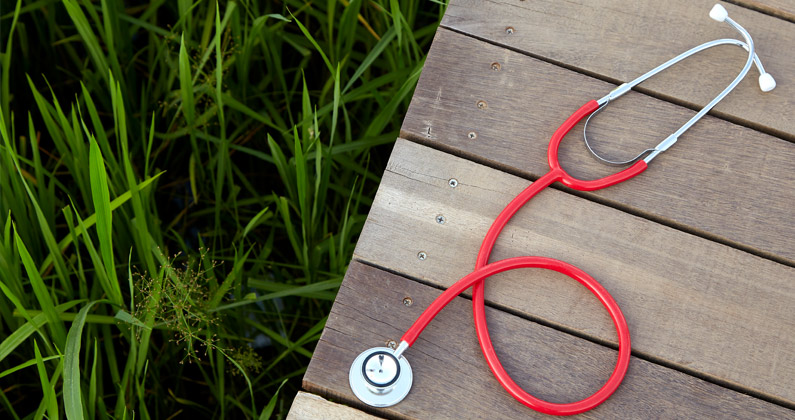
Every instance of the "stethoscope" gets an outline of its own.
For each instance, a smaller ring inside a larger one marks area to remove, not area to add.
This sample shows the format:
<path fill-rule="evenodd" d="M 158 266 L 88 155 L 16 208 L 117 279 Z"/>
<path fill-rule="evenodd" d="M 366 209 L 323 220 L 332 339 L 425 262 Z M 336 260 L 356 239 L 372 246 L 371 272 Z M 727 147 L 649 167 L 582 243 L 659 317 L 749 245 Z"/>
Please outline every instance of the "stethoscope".
<path fill-rule="evenodd" d="M 515 257 L 488 263 L 494 244 L 505 225 L 519 209 L 540 191 L 557 181 L 575 190 L 590 191 L 602 189 L 625 181 L 643 172 L 654 158 L 671 147 L 679 137 L 701 118 L 740 83 L 749 71 L 752 63 L 759 69 L 759 86 L 765 93 L 776 87 L 775 80 L 766 72 L 754 50 L 754 44 L 748 32 L 729 17 L 725 8 L 716 4 L 709 13 L 712 19 L 729 24 L 741 34 L 745 42 L 735 39 L 720 39 L 701 44 L 671 59 L 632 81 L 621 85 L 599 100 L 586 103 L 565 121 L 552 136 L 548 149 L 549 172 L 534 182 L 510 202 L 493 222 L 482 243 L 476 262 L 475 270 L 459 280 L 436 298 L 405 333 L 396 349 L 385 347 L 372 348 L 363 352 L 354 360 L 349 373 L 350 388 L 362 402 L 375 407 L 389 407 L 404 400 L 411 387 L 413 379 L 411 367 L 403 354 L 415 341 L 427 325 L 445 306 L 466 289 L 473 287 L 472 298 L 476 331 L 484 357 L 498 381 L 513 397 L 528 407 L 547 414 L 570 415 L 590 410 L 605 401 L 619 386 L 628 368 L 631 351 L 629 330 L 622 312 L 607 290 L 588 274 L 571 264 L 551 258 L 532 256 Z M 484 280 L 497 273 L 520 268 L 541 268 L 555 271 L 575 279 L 597 297 L 607 310 L 612 319 L 618 334 L 618 361 L 608 381 L 592 395 L 577 402 L 561 404 L 544 401 L 527 393 L 514 382 L 500 363 L 490 338 L 485 315 L 484 294 Z M 741 72 L 726 88 L 687 122 L 652 149 L 647 149 L 629 161 L 612 161 L 599 156 L 588 143 L 586 132 L 588 120 L 607 105 L 640 83 L 687 57 L 714 46 L 729 44 L 739 46 L 748 51 L 748 58 Z M 583 136 L 589 151 L 603 163 L 618 165 L 632 165 L 622 171 L 600 179 L 587 181 L 575 178 L 564 171 L 558 161 L 558 148 L 565 135 L 587 115 Z"/>

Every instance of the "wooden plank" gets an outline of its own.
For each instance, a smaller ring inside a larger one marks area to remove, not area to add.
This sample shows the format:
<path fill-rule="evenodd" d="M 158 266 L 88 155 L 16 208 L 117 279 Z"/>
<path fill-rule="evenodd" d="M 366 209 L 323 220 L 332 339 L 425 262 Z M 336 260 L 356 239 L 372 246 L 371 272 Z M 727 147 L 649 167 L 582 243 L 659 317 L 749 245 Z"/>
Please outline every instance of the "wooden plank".
<path fill-rule="evenodd" d="M 795 1 L 791 0 L 766 0 L 762 1 L 756 0 L 738 0 L 735 4 L 745 7 L 787 20 L 791 22 L 795 22 Z"/>
<path fill-rule="evenodd" d="M 520 404 L 499 386 L 482 358 L 472 324 L 470 301 L 458 297 L 440 313 L 406 355 L 414 373 L 412 390 L 404 401 L 390 408 L 373 410 L 386 416 L 401 418 L 508 418 L 545 417 Z M 304 379 L 304 388 L 353 405 L 359 404 L 348 387 L 348 372 L 351 362 L 361 351 L 398 337 L 441 291 L 354 261 L 349 269 Z M 488 307 L 487 313 L 495 346 L 505 366 L 519 385 L 536 396 L 558 402 L 571 401 L 585 397 L 596 390 L 610 374 L 616 358 L 617 351 Z M 600 406 L 581 416 L 592 418 L 795 418 L 794 411 L 698 379 L 692 376 L 633 357 L 625 380 L 613 396 Z M 403 304 L 403 297 L 412 297 L 414 303 L 408 307 Z"/>
<path fill-rule="evenodd" d="M 497 242 L 491 261 L 522 255 L 540 255 L 559 259 L 580 267 L 603 284 L 621 306 L 630 326 L 635 351 L 701 376 L 713 378 L 795 407 L 795 269 L 556 190 L 545 191 L 537 196 L 511 220 Z M 355 251 L 355 258 L 445 288 L 471 271 L 483 236 L 503 206 L 530 183 L 514 176 L 404 140 L 398 140 Z M 603 342 L 615 342 L 615 333 L 608 314 L 586 290 L 567 277 L 552 272 L 526 269 L 503 273 L 488 280 L 486 300 L 509 310 Z M 454 189 L 447 184 L 452 177 L 458 181 Z M 446 217 L 443 225 L 436 221 L 437 215 Z M 417 257 L 419 251 L 427 255 L 423 261 Z"/>
<path fill-rule="evenodd" d="M 554 1 L 452 0 L 441 23 L 446 27 L 503 45 L 610 80 L 629 81 L 687 49 L 713 39 L 740 36 L 730 26 L 710 20 L 708 14 L 715 0 L 682 0 L 661 2 L 653 0 Z M 795 24 L 731 4 L 724 4 L 730 16 L 746 28 L 753 37 L 757 51 L 767 71 L 779 80 L 779 87 L 758 100 L 757 74 L 754 69 L 738 88 L 715 108 L 716 114 L 793 139 L 795 132 L 795 118 L 791 118 L 795 103 L 795 54 L 790 53 L 795 42 Z M 734 46 L 723 46 L 701 53 L 642 84 L 642 89 L 663 97 L 674 98 L 695 107 L 706 104 L 735 77 L 745 62 L 748 53 Z M 513 27 L 512 33 L 507 34 L 506 27 Z"/>
<path fill-rule="evenodd" d="M 375 420 L 380 418 L 350 407 L 331 402 L 319 396 L 310 393 L 299 391 L 293 403 L 287 416 L 287 420 L 314 420 L 318 419 L 331 420 Z"/>
<path fill-rule="evenodd" d="M 402 135 L 501 169 L 528 177 L 539 177 L 548 171 L 546 156 L 548 140 L 560 124 L 586 101 L 609 92 L 614 85 L 444 29 L 439 29 L 402 128 Z M 673 147 L 653 161 L 646 173 L 623 185 L 587 194 L 638 214 L 780 261 L 795 265 L 795 225 L 792 221 L 795 204 L 795 147 L 787 141 L 708 116 L 697 124 Z M 595 149 L 608 156 L 628 159 L 646 148 L 654 146 L 693 115 L 693 111 L 631 91 L 600 113 L 588 126 Z M 560 154 L 564 167 L 575 176 L 591 179 L 614 172 L 615 168 L 597 162 L 583 146 L 580 123 L 563 143 Z M 755 107 L 767 98 L 755 93 L 744 97 L 749 107 Z M 499 63 L 500 71 L 492 70 L 492 63 Z M 477 101 L 485 101 L 486 107 L 478 108 Z"/>

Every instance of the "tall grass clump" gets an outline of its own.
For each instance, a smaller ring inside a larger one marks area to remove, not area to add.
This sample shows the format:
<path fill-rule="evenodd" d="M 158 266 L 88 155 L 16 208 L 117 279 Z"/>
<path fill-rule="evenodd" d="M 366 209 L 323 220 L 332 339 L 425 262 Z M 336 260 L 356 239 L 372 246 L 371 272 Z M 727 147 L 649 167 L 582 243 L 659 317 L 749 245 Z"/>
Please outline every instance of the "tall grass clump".
<path fill-rule="evenodd" d="M 347 265 L 421 69 L 445 5 L 431 0 L 226 1 L 204 0 L 3 0 L 0 4 L 0 334 L 0 417 L 18 419 L 173 418 L 191 415 L 206 418 L 283 418 L 298 388 Z"/>

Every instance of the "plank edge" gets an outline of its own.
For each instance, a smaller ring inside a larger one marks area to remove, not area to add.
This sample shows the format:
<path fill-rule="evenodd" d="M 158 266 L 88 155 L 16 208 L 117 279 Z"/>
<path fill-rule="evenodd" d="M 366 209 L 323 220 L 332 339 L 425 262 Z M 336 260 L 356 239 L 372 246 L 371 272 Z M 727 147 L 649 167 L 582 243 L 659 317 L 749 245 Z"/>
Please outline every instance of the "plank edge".
<path fill-rule="evenodd" d="M 549 187 L 587 200 L 661 225 L 675 230 L 707 240 L 768 260 L 790 267 L 795 267 L 795 261 L 762 249 L 743 243 L 667 218 L 663 217 L 617 201 L 604 198 L 592 192 L 579 191 L 563 186 L 558 182 Z M 540 177 L 527 171 L 523 171 L 504 163 L 485 158 L 461 149 L 456 149 L 445 144 L 426 139 L 415 133 L 405 130 L 401 127 L 397 142 L 401 140 L 413 143 L 446 153 L 458 158 L 464 159 L 514 176 L 534 182 Z"/>
<path fill-rule="evenodd" d="M 317 415 L 333 415 L 333 419 L 346 420 L 374 420 L 379 418 L 368 413 L 346 405 L 333 402 L 313 393 L 299 390 L 295 398 L 287 415 L 287 419 L 292 420 L 301 420 L 318 418 Z"/>
<path fill-rule="evenodd" d="M 570 64 L 514 46 L 508 45 L 498 40 L 489 39 L 474 33 L 449 25 L 442 21 L 439 26 L 439 30 L 445 30 L 471 38 L 477 41 L 482 42 L 520 54 L 589 77 L 618 86 L 626 81 L 617 79 L 609 75 L 600 73 Z M 712 109 L 706 115 L 711 116 L 736 125 L 754 130 L 780 139 L 795 144 L 795 133 L 790 133 L 765 124 L 743 118 L 740 116 Z M 632 91 L 697 112 L 701 110 L 703 105 L 657 91 L 640 85 L 633 88 Z"/>

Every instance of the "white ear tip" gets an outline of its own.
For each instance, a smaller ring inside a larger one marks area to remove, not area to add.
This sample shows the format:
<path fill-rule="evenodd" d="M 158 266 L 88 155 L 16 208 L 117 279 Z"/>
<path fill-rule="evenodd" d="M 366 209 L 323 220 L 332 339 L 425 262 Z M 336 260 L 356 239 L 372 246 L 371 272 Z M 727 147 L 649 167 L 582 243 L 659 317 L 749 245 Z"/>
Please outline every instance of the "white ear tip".
<path fill-rule="evenodd" d="M 772 90 L 776 87 L 776 82 L 770 73 L 765 73 L 760 75 L 758 80 L 760 88 L 763 92 L 768 92 Z"/>
<path fill-rule="evenodd" d="M 719 22 L 723 22 L 728 17 L 728 13 L 723 6 L 719 4 L 715 4 L 709 13 L 709 16 L 714 20 Z"/>

